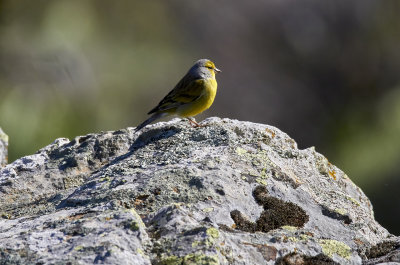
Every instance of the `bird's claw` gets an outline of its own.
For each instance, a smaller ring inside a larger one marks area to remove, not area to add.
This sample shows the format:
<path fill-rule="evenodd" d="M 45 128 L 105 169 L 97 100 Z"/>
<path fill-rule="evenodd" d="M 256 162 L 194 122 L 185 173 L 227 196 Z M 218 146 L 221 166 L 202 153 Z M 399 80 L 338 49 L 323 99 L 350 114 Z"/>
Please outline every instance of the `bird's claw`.
<path fill-rule="evenodd" d="M 202 125 L 193 120 L 189 119 L 188 120 L 190 124 L 193 128 L 205 127 L 207 125 Z"/>

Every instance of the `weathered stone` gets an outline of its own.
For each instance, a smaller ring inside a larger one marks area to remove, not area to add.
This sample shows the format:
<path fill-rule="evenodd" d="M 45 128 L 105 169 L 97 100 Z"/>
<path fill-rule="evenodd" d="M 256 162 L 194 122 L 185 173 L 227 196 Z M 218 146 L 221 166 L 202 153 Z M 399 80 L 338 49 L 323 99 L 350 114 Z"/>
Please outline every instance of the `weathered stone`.
<path fill-rule="evenodd" d="M 4 264 L 56 263 L 61 264 L 317 264 L 376 264 L 381 261 L 399 261 L 397 238 L 391 235 L 374 220 L 372 207 L 367 197 L 345 174 L 312 148 L 299 150 L 295 141 L 274 127 L 229 119 L 209 118 L 203 122 L 207 127 L 191 128 L 187 122 L 178 120 L 152 125 L 135 134 L 134 128 L 77 137 L 73 140 L 61 139 L 31 155 L 17 160 L 0 170 L 0 256 Z"/>
<path fill-rule="evenodd" d="M 0 127 L 0 167 L 1 167 L 5 166 L 8 162 L 8 136 L 4 133 L 2 129 Z"/>

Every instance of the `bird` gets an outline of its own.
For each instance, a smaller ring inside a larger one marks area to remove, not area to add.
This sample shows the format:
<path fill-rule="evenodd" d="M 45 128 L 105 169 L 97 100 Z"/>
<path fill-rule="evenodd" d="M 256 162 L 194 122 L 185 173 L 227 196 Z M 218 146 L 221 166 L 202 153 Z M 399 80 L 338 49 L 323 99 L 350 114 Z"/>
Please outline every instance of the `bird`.
<path fill-rule="evenodd" d="M 160 101 L 158 105 L 148 112 L 148 114 L 153 114 L 150 117 L 136 127 L 135 132 L 140 130 L 152 122 L 163 117 L 176 115 L 188 119 L 192 127 L 202 127 L 191 117 L 193 117 L 208 109 L 212 104 L 215 98 L 217 90 L 217 82 L 215 77 L 217 73 L 222 72 L 215 65 L 213 62 L 207 59 L 200 59 L 192 66 L 186 74 L 168 94 Z"/>

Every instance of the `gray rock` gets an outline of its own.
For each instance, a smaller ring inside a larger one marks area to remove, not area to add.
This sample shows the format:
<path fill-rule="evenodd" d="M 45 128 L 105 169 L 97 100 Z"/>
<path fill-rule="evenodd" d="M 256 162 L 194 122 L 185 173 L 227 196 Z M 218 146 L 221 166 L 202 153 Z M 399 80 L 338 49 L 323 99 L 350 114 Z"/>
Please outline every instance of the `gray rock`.
<path fill-rule="evenodd" d="M 4 133 L 2 129 L 0 127 L 0 168 L 4 166 L 8 163 L 8 136 Z"/>
<path fill-rule="evenodd" d="M 352 264 L 390 262 L 399 262 L 399 240 L 378 224 L 374 219 L 371 203 L 361 190 L 340 170 L 312 148 L 299 150 L 295 141 L 276 128 L 265 125 L 226 119 L 210 118 L 203 122 L 207 127 L 191 128 L 187 122 L 176 119 L 166 123 L 157 123 L 135 133 L 134 128 L 77 137 L 73 140 L 58 139 L 52 144 L 40 150 L 36 154 L 19 159 L 0 170 L 0 256 L 1 264 L 190 264 Z"/>

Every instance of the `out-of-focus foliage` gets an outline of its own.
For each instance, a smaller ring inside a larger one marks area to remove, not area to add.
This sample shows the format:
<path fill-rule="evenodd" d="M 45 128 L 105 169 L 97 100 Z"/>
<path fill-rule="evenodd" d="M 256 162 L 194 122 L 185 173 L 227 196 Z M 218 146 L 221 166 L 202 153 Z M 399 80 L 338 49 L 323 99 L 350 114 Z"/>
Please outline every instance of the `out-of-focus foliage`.
<path fill-rule="evenodd" d="M 173 87 L 196 59 L 211 58 L 223 72 L 218 76 L 219 90 L 213 108 L 198 118 L 214 115 L 271 124 L 287 132 L 303 147 L 314 146 L 348 174 L 372 199 L 378 220 L 393 233 L 400 234 L 400 197 L 398 193 L 400 169 L 400 2 L 372 0 L 343 1 L 261 1 L 217 0 L 194 1 L 172 0 L 168 1 L 44 0 L 33 1 L 11 0 L 0 0 L 0 125 L 10 137 L 10 160 L 32 153 L 59 137 L 73 137 L 91 132 L 116 129 L 136 125 L 146 117 L 146 113 Z"/>

